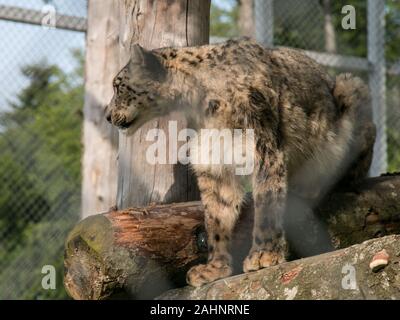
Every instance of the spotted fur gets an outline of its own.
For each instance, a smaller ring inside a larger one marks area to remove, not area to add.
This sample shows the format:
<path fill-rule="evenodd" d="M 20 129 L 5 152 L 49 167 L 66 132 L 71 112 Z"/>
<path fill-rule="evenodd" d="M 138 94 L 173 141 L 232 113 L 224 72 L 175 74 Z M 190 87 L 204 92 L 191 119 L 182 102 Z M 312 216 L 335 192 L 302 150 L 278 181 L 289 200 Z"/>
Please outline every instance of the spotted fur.
<path fill-rule="evenodd" d="M 254 129 L 256 139 L 254 148 L 255 166 L 251 179 L 255 210 L 253 245 L 243 264 L 244 272 L 256 270 L 283 262 L 287 251 L 282 219 L 289 190 L 308 198 L 318 198 L 339 182 L 355 182 L 366 175 L 371 161 L 375 130 L 371 117 L 371 111 L 368 92 L 361 80 L 348 74 L 340 75 L 333 79 L 319 64 L 298 51 L 284 48 L 266 49 L 249 39 L 239 39 L 220 44 L 186 48 L 165 48 L 147 51 L 137 45 L 133 48 L 131 60 L 114 79 L 115 96 L 106 111 L 108 119 L 115 125 L 133 132 L 149 119 L 177 110 L 184 112 L 196 129 L 207 128 Z M 191 285 L 198 286 L 230 275 L 232 271 L 229 243 L 244 195 L 243 179 L 235 174 L 232 165 L 202 165 L 192 165 L 198 177 L 198 183 L 205 210 L 205 222 L 208 234 L 209 258 L 206 264 L 193 267 L 187 274 L 187 280 Z M 202 147 L 192 146 L 191 154 L 202 153 Z"/>

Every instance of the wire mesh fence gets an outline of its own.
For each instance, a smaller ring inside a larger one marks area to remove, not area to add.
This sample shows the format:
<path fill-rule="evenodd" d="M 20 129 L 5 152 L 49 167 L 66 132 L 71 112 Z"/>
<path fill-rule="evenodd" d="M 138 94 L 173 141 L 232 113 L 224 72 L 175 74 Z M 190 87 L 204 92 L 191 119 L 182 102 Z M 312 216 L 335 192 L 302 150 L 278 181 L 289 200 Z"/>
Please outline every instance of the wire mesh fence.
<path fill-rule="evenodd" d="M 293 0 L 247 0 L 235 1 L 226 0 L 213 4 L 221 9 L 237 11 L 233 14 L 221 14 L 221 20 L 214 19 L 215 26 L 211 26 L 212 35 L 217 37 L 217 42 L 226 35 L 221 32 L 230 17 L 234 24 L 235 17 L 241 17 L 241 7 L 245 8 L 244 2 L 253 2 L 255 33 L 247 35 L 255 36 L 258 41 L 267 46 L 282 46 L 300 49 L 326 67 L 332 76 L 345 72 L 350 72 L 360 77 L 369 84 L 374 112 L 374 120 L 377 126 L 377 140 L 374 150 L 374 157 L 370 173 L 374 176 L 390 171 L 400 171 L 399 157 L 400 149 L 399 131 L 400 126 L 398 113 L 400 108 L 399 94 L 400 64 L 400 2 L 391 0 L 311 0 L 307 1 Z M 242 33 L 238 25 L 237 30 L 238 35 Z"/>
<path fill-rule="evenodd" d="M 81 147 L 80 142 L 83 99 L 83 58 L 85 33 L 70 30 L 81 28 L 86 14 L 86 1 L 16 1 L 0 0 L 0 32 L 2 43 L 0 54 L 0 210 L 0 299 L 37 299 L 66 297 L 62 282 L 62 268 L 63 246 L 67 232 L 79 218 L 80 196 L 80 161 Z M 42 287 L 43 266 L 54 266 L 56 278 L 56 288 Z M 54 28 L 48 23 L 54 17 L 56 21 L 62 15 L 75 16 L 75 18 L 62 17 L 58 24 L 69 25 L 69 30 Z M 52 17 L 53 11 L 58 16 Z"/>
<path fill-rule="evenodd" d="M 363 0 L 343 1 L 321 0 L 300 1 L 296 0 L 275 1 L 269 0 L 255 0 L 263 4 L 260 8 L 265 10 L 268 2 L 273 8 L 273 45 L 278 46 L 286 46 L 306 50 L 307 54 L 328 68 L 329 72 L 333 75 L 343 72 L 350 72 L 359 76 L 369 84 L 374 114 L 374 120 L 377 126 L 377 139 L 374 150 L 374 157 L 370 175 L 376 176 L 387 171 L 395 171 L 400 169 L 400 164 L 398 160 L 400 142 L 397 138 L 400 125 L 398 117 L 398 112 L 400 101 L 396 98 L 400 89 L 398 85 L 399 74 L 398 66 L 400 58 L 399 41 L 400 25 L 399 21 L 400 5 L 395 1 L 371 1 Z M 266 25 L 261 21 L 257 23 L 262 26 Z M 258 14 L 262 20 L 265 15 Z"/>
<path fill-rule="evenodd" d="M 81 175 L 80 169 L 81 149 L 81 132 L 83 97 L 83 74 L 85 35 L 86 0 L 31 0 L 0 0 L 0 34 L 3 44 L 0 54 L 0 288 L 0 299 L 38 299 L 66 297 L 62 282 L 63 245 L 67 232 L 79 218 Z M 371 68 L 368 49 L 368 0 L 337 1 L 319 0 L 254 0 L 255 36 L 263 38 L 265 43 L 302 49 L 318 61 L 326 66 L 332 75 L 349 71 L 360 76 L 371 85 Z M 387 159 L 387 170 L 400 172 L 400 3 L 388 0 L 385 4 L 386 26 L 384 30 L 386 42 L 381 56 L 386 77 L 383 90 L 376 93 L 385 103 L 385 118 L 376 118 L 377 122 L 382 128 L 381 133 L 387 147 L 377 149 L 376 156 L 378 160 Z M 236 23 L 240 8 L 240 0 L 212 0 L 212 36 L 222 37 L 238 35 L 241 26 Z M 47 265 L 54 266 L 56 271 L 56 289 L 47 290 L 42 286 L 43 268 Z M 353 5 L 356 13 L 356 29 L 344 29 L 342 23 L 346 13 L 341 12 L 345 5 Z M 49 28 L 50 18 L 43 20 L 46 15 L 52 12 L 52 7 L 60 19 L 56 19 L 58 28 Z M 31 10 L 29 16 L 15 7 Z M 382 116 L 382 112 L 377 112 L 376 117 Z"/>

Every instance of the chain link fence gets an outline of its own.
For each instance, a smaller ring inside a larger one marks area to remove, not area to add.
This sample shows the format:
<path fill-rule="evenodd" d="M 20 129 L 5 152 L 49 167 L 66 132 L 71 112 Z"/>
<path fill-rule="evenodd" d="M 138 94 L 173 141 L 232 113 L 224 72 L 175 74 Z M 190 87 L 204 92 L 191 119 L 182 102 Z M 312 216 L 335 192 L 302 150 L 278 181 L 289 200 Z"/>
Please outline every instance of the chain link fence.
<path fill-rule="evenodd" d="M 86 0 L 0 0 L 0 34 L 3 44 L 0 54 L 0 277 L 0 299 L 34 299 L 67 298 L 62 283 L 63 244 L 68 231 L 79 218 L 81 175 L 80 171 L 82 110 L 83 104 L 83 70 L 87 5 Z M 375 151 L 376 174 L 383 170 L 400 171 L 400 6 L 398 1 L 386 0 L 384 10 L 386 25 L 382 34 L 371 37 L 371 23 L 374 12 L 368 13 L 368 0 L 335 1 L 319 0 L 254 0 L 255 36 L 264 44 L 299 48 L 326 66 L 332 75 L 349 71 L 362 77 L 375 92 L 375 119 L 380 129 L 379 143 Z M 240 26 L 235 25 L 239 1 L 233 0 L 213 0 L 212 4 L 224 8 L 217 11 L 213 6 L 212 30 L 228 30 L 230 37 L 233 30 L 240 30 Z M 345 5 L 352 5 L 356 11 L 356 30 L 342 28 L 343 16 L 342 10 Z M 46 286 L 48 270 L 44 266 L 54 266 L 56 278 L 55 288 Z M 371 42 L 374 38 L 378 51 L 371 55 Z M 379 28 L 383 18 L 376 15 L 375 23 Z M 222 38 L 228 35 L 220 32 L 212 35 Z M 386 40 L 385 46 L 379 47 L 384 35 Z M 225 16 L 218 18 L 226 10 Z"/>
<path fill-rule="evenodd" d="M 273 40 L 273 44 L 277 46 L 287 46 L 305 50 L 308 55 L 327 67 L 328 71 L 333 75 L 344 72 L 350 72 L 361 77 L 369 86 L 373 104 L 374 120 L 377 126 L 377 139 L 374 150 L 374 157 L 370 173 L 374 176 L 390 171 L 400 171 L 400 142 L 399 138 L 400 124 L 399 114 L 400 106 L 399 93 L 400 67 L 400 5 L 399 1 L 383 0 L 311 0 L 307 1 L 291 0 L 280 1 L 264 0 L 254 0 L 262 3 L 261 10 L 267 10 L 273 6 Z"/>
<path fill-rule="evenodd" d="M 228 29 L 229 22 L 234 23 L 241 18 L 241 10 L 249 7 L 246 3 L 252 2 L 254 21 L 254 33 L 242 32 L 240 26 L 235 27 L 236 35 L 254 36 L 259 42 L 266 46 L 282 46 L 300 49 L 327 68 L 328 72 L 333 76 L 345 72 L 350 72 L 362 78 L 369 86 L 371 94 L 374 114 L 374 120 L 377 126 L 377 138 L 374 150 L 374 157 L 370 172 L 372 177 L 388 172 L 400 171 L 400 118 L 399 82 L 400 78 L 400 2 L 392 0 L 239 0 L 222 0 L 212 2 L 222 13 L 219 20 L 212 16 L 215 24 L 211 26 L 212 38 L 217 42 L 221 41 L 226 35 L 219 31 Z"/>
<path fill-rule="evenodd" d="M 40 0 L 24 1 L 0 0 L 0 36 L 3 44 L 0 53 L 0 242 L 0 299 L 43 299 L 67 297 L 63 287 L 63 246 L 67 232 L 79 218 L 81 177 L 80 172 L 82 111 L 83 103 L 83 57 L 84 53 L 87 3 L 83 0 L 44 1 Z"/>

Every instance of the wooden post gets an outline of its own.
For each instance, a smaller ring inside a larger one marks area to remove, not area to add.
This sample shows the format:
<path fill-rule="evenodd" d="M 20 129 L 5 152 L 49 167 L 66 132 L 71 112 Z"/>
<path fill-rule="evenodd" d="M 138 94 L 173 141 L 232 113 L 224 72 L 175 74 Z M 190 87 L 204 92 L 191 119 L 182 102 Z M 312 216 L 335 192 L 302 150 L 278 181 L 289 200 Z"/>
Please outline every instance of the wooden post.
<path fill-rule="evenodd" d="M 117 185 L 117 171 L 116 162 L 118 139 L 118 131 L 104 119 L 104 108 L 109 102 L 113 94 L 112 79 L 119 70 L 119 37 L 118 4 L 117 0 L 107 1 L 89 0 L 87 40 L 85 74 L 85 94 L 83 138 L 84 151 L 82 165 L 83 180 L 82 185 L 82 214 L 83 218 L 89 215 L 104 211 L 115 204 Z"/>
<path fill-rule="evenodd" d="M 178 131 L 188 125 L 181 115 L 175 114 L 168 117 L 159 118 L 146 124 L 132 136 L 128 137 L 123 134 L 119 136 L 118 181 L 117 204 L 118 208 L 124 208 L 130 206 L 144 206 L 153 202 L 160 203 L 180 202 L 198 199 L 199 196 L 196 183 L 188 167 L 180 164 L 150 165 L 146 160 L 146 150 L 150 143 L 144 140 L 149 129 L 156 128 L 164 130 L 168 134 L 168 120 L 174 119 L 178 121 Z M 208 43 L 209 37 L 209 18 L 210 0 L 198 1 L 175 0 L 173 1 L 125 0 L 121 1 L 120 14 L 121 23 L 120 32 L 120 67 L 126 64 L 129 59 L 131 44 L 138 43 L 148 49 L 169 46 L 194 46 Z"/>

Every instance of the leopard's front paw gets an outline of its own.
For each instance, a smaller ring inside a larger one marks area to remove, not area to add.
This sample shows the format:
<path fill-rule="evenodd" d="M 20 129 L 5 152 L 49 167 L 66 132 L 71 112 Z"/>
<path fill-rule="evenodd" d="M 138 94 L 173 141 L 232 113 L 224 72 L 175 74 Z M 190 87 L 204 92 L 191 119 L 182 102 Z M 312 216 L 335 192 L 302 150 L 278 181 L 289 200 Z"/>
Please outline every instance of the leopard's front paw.
<path fill-rule="evenodd" d="M 193 286 L 198 287 L 216 280 L 230 276 L 232 274 L 232 270 L 231 266 L 225 263 L 219 261 L 215 262 L 211 261 L 206 264 L 202 264 L 192 267 L 188 272 L 186 276 L 186 280 L 188 284 Z"/>
<path fill-rule="evenodd" d="M 249 254 L 245 259 L 243 263 L 243 268 L 244 272 L 248 272 L 275 265 L 285 262 L 285 256 L 284 252 L 270 251 L 260 250 L 256 250 L 249 253 Z"/>

